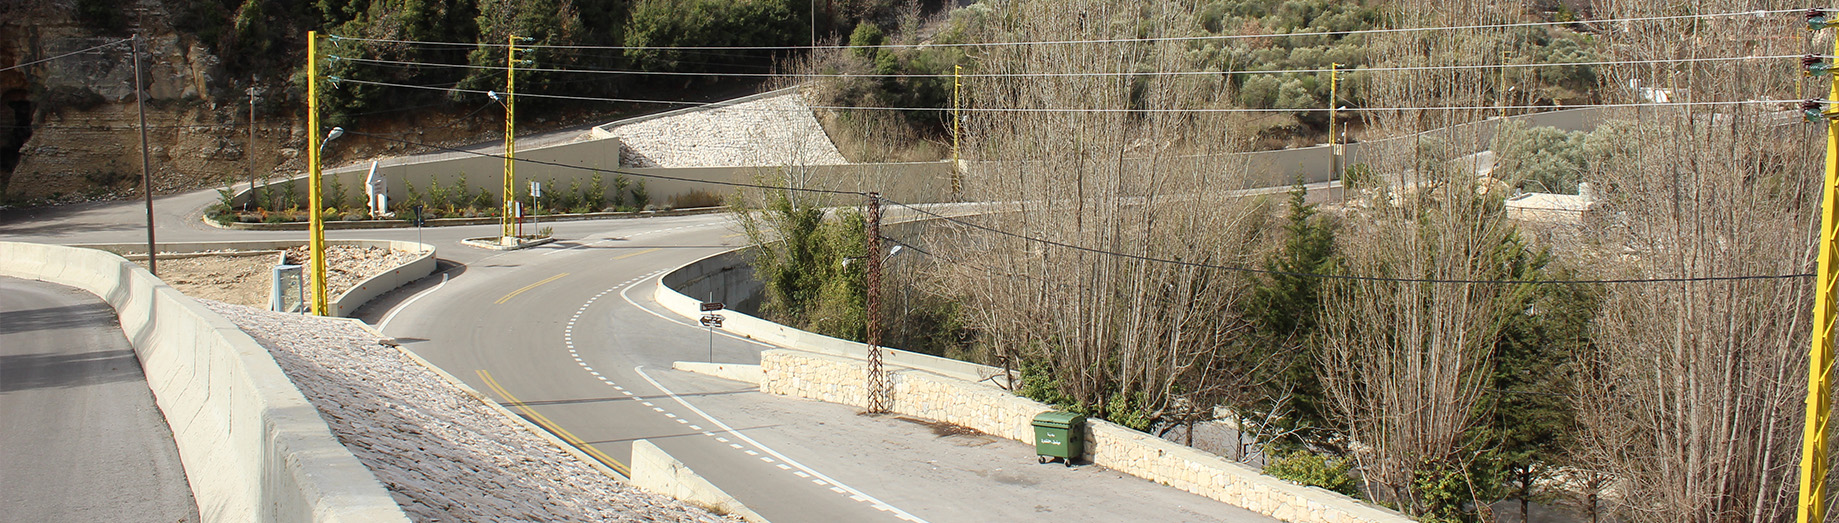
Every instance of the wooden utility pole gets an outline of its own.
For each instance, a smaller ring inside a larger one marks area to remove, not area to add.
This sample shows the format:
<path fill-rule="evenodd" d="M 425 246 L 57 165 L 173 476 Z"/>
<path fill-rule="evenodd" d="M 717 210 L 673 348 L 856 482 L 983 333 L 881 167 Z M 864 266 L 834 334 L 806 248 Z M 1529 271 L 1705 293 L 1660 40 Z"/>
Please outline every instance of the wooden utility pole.
<path fill-rule="evenodd" d="M 157 276 L 157 254 L 154 217 L 151 187 L 150 150 L 148 140 L 144 106 L 144 83 L 141 67 L 141 45 L 142 37 L 137 33 L 133 39 L 132 58 L 134 74 L 134 89 L 136 101 L 142 162 L 142 189 L 146 210 L 148 270 Z"/>

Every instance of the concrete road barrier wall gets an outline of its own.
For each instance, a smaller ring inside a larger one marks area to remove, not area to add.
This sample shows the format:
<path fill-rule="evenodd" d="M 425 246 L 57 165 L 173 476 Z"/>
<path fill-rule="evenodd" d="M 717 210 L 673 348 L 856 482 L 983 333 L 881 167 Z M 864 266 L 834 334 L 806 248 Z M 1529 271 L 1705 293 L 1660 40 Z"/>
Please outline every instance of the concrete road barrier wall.
<path fill-rule="evenodd" d="M 699 506 L 718 514 L 733 515 L 753 523 L 767 523 L 765 519 L 661 449 L 647 440 L 641 439 L 633 442 L 630 460 L 632 473 L 630 481 L 633 485 L 645 490 Z"/>
<path fill-rule="evenodd" d="M 1102 420 L 1089 420 L 1086 426 L 1086 461 L 1293 523 L 1409 523 L 1407 516 L 1320 488 L 1300 486 L 1261 474 L 1258 470 L 1224 458 Z M 891 410 L 900 414 L 941 421 L 1032 444 L 1032 417 L 1052 408 L 996 387 L 919 371 L 895 369 L 890 372 L 893 394 Z M 759 388 L 764 392 L 865 407 L 866 363 L 859 359 L 795 350 L 768 350 L 761 354 L 762 381 Z"/>
<path fill-rule="evenodd" d="M 403 241 L 373 240 L 327 240 L 328 245 L 339 246 L 375 247 L 407 252 L 422 253 L 410 262 L 364 280 L 345 292 L 331 298 L 330 315 L 342 317 L 349 316 L 366 303 L 380 295 L 432 274 L 437 266 L 434 247 L 427 244 Z M 162 253 L 193 253 L 228 250 L 278 250 L 306 245 L 305 240 L 276 240 L 268 241 L 183 242 L 157 244 Z M 117 244 L 80 244 L 75 247 L 97 249 L 121 255 L 138 253 L 144 255 L 147 245 L 143 243 L 121 243 Z"/>
<path fill-rule="evenodd" d="M 170 427 L 202 519 L 208 522 L 408 522 L 407 518 L 380 482 L 338 441 L 313 407 L 260 345 L 228 321 L 118 255 L 93 249 L 0 241 L 0 274 L 73 286 L 95 294 L 116 309 L 123 330 L 135 351 L 157 403 Z"/>

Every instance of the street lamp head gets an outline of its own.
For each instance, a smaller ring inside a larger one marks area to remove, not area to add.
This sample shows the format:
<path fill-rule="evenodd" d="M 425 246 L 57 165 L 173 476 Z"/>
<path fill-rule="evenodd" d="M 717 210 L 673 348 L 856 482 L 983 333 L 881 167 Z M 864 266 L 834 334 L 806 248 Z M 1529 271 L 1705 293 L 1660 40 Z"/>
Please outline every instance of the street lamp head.
<path fill-rule="evenodd" d="M 489 90 L 487 94 L 489 98 L 495 101 L 502 101 L 498 93 L 494 90 Z"/>
<path fill-rule="evenodd" d="M 333 127 L 324 141 L 329 142 L 342 136 L 345 131 L 340 127 Z"/>
<path fill-rule="evenodd" d="M 888 256 L 891 257 L 900 252 L 904 247 L 900 245 L 896 245 L 889 251 Z"/>

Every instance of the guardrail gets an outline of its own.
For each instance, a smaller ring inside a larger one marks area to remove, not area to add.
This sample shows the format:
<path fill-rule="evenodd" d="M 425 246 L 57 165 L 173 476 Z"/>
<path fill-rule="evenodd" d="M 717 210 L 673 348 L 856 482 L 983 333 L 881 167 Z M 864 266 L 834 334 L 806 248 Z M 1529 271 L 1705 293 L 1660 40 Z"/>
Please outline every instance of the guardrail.
<path fill-rule="evenodd" d="M 345 448 L 264 348 L 228 321 L 119 255 L 95 249 L 0 241 L 0 274 L 67 285 L 93 293 L 115 308 L 119 321 L 139 360 L 156 403 L 168 423 L 202 519 L 208 522 L 405 522 L 409 520 L 377 478 Z"/>

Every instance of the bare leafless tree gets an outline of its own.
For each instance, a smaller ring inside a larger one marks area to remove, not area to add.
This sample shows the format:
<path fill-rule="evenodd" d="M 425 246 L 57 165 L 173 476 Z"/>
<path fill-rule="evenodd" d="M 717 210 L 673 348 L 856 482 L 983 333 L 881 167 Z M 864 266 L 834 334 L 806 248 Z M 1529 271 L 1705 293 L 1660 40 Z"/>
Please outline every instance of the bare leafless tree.
<path fill-rule="evenodd" d="M 1617 478 L 1614 513 L 1632 521 L 1785 521 L 1793 518 L 1802 395 L 1805 391 L 1812 280 L 1786 278 L 1612 286 L 1596 324 L 1595 351 L 1588 356 L 1581 392 L 1582 441 L 1592 466 Z M 1595 234 L 1606 274 L 1625 277 L 1688 278 L 1812 272 L 1817 233 L 1821 149 L 1815 148 L 1823 128 L 1794 122 L 1788 108 L 1735 103 L 1630 110 L 1616 116 L 1631 121 L 1619 137 L 1627 147 L 1620 161 L 1608 162 L 1588 175 L 1602 187 L 1613 215 Z M 1604 28 L 1603 37 L 1613 58 L 1621 59 L 1700 58 L 1803 53 L 1807 49 L 1797 15 L 1762 15 L 1661 23 L 1643 23 Z M 1798 73 L 1794 62 L 1757 60 L 1616 68 L 1607 80 L 1609 91 L 1625 100 L 1723 102 L 1796 97 Z M 1793 8 L 1780 2 L 1723 0 L 1673 4 L 1604 0 L 1595 9 L 1606 18 Z"/>
<path fill-rule="evenodd" d="M 973 111 L 966 124 L 965 157 L 973 163 L 963 183 L 966 200 L 1015 202 L 1012 211 L 985 216 L 977 224 L 1000 232 L 964 228 L 939 250 L 966 263 L 944 265 L 932 276 L 942 291 L 963 298 L 968 321 L 982 332 L 995 360 L 1021 358 L 1046 364 L 1065 400 L 1121 422 L 1140 426 L 1209 417 L 1221 394 L 1236 387 L 1240 335 L 1247 324 L 1232 312 L 1249 280 L 1244 274 L 1217 266 L 1244 266 L 1258 259 L 1265 212 L 1259 203 L 1232 192 L 1243 187 L 1243 168 L 1225 154 L 1245 146 L 1231 116 L 1166 110 L 1225 106 L 1227 86 L 1222 79 L 1127 74 L 1196 69 L 1181 42 L 993 46 L 972 55 L 979 73 L 1105 73 L 1109 75 L 974 78 L 965 90 Z M 1190 5 L 1172 2 L 1143 3 L 1123 0 L 1022 0 L 1002 3 L 992 39 L 1081 40 L 1184 35 L 1194 27 Z"/>
<path fill-rule="evenodd" d="M 1353 281 L 1333 285 L 1325 295 L 1324 336 L 1319 376 L 1372 498 L 1395 503 L 1411 514 L 1446 516 L 1462 507 L 1428 497 L 1420 482 L 1466 485 L 1473 480 L 1466 474 L 1484 448 L 1472 432 L 1484 418 L 1481 408 L 1502 323 L 1514 310 L 1521 289 L 1514 285 L 1412 281 L 1417 280 L 1503 280 L 1515 277 L 1504 262 L 1518 234 L 1502 213 L 1500 187 L 1480 178 L 1466 155 L 1487 148 L 1478 127 L 1461 125 L 1493 115 L 1503 93 L 1492 92 L 1488 65 L 1495 57 L 1467 51 L 1485 47 L 1501 35 L 1483 30 L 1399 32 L 1370 39 L 1370 62 L 1389 66 L 1472 65 L 1479 67 L 1376 74 L 1367 79 L 1369 102 L 1378 107 L 1424 107 L 1369 115 L 1373 133 L 1398 139 L 1369 143 L 1366 161 L 1381 181 L 1354 199 L 1338 243 L 1348 273 L 1398 279 Z M 1403 27 L 1470 26 L 1514 20 L 1522 8 L 1516 3 L 1400 1 L 1393 5 L 1393 23 Z"/>

